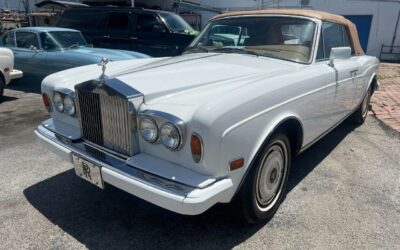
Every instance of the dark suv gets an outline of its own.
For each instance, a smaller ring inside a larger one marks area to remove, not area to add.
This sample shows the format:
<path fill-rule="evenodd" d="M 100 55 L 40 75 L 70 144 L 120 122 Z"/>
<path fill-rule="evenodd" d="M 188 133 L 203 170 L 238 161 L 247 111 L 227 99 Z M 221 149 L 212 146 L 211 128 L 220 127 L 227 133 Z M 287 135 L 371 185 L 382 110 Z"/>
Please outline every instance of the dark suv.
<path fill-rule="evenodd" d="M 65 11 L 56 26 L 81 30 L 87 41 L 97 47 L 128 50 L 135 51 L 158 57 L 165 56 L 172 56 L 179 55 L 188 46 L 198 33 L 178 15 L 170 12 L 150 10 L 139 8 L 93 7 L 89 8 L 72 8 Z"/>

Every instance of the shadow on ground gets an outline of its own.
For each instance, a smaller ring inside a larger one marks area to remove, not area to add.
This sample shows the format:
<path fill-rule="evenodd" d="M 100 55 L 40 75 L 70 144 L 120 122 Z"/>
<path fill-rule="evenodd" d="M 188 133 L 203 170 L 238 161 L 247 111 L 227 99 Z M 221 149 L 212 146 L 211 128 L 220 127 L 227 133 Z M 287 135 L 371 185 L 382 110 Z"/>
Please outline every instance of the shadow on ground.
<path fill-rule="evenodd" d="M 36 76 L 30 75 L 24 75 L 24 77 L 20 79 L 13 80 L 6 88 L 8 89 L 20 91 L 28 93 L 36 93 L 40 94 L 41 92 L 41 83 L 43 79 L 43 77 Z"/>
<path fill-rule="evenodd" d="M 3 102 L 8 102 L 13 101 L 18 99 L 19 98 L 8 96 L 3 96 L 1 100 L 0 99 L 0 103 Z"/>
<path fill-rule="evenodd" d="M 72 169 L 36 184 L 24 190 L 25 197 L 34 207 L 54 224 L 86 246 L 91 249 L 105 249 L 114 248 L 123 249 L 130 248 L 134 249 L 141 248 L 152 249 L 156 248 L 171 249 L 183 248 L 202 249 L 229 249 L 245 241 L 264 226 L 264 224 L 253 226 L 243 224 L 234 219 L 228 211 L 232 209 L 227 205 L 217 205 L 202 215 L 196 216 L 182 216 L 157 207 L 117 189 L 109 186 L 103 191 L 76 177 Z M 297 158 L 289 182 L 289 192 L 322 161 L 354 128 L 347 124 L 343 124 Z"/>

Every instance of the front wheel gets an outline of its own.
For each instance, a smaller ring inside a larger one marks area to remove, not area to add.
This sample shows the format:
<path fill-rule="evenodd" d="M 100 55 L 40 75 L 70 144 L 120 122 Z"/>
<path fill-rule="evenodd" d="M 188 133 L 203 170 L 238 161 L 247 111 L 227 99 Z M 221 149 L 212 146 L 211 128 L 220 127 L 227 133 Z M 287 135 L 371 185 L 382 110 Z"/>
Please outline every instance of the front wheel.
<path fill-rule="evenodd" d="M 363 99 L 363 100 L 359 107 L 353 114 L 351 118 L 352 122 L 358 125 L 362 125 L 365 121 L 368 115 L 369 108 L 370 104 L 371 94 L 372 96 L 371 89 L 372 88 L 369 88 Z"/>
<path fill-rule="evenodd" d="M 271 137 L 252 167 L 239 193 L 236 201 L 239 206 L 243 216 L 246 221 L 253 224 L 262 222 L 268 220 L 274 215 L 285 196 L 286 192 L 286 187 L 291 165 L 291 156 L 290 143 L 288 137 L 282 133 L 277 133 Z"/>

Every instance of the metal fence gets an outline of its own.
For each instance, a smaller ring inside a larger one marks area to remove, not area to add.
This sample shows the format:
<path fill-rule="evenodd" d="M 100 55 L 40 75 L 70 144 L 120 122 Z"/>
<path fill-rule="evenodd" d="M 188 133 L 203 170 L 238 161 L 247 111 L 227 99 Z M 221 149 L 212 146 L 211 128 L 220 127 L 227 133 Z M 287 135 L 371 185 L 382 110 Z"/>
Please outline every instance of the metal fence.
<path fill-rule="evenodd" d="M 400 46 L 394 46 L 386 45 L 382 45 L 380 53 L 380 60 L 383 61 L 389 61 L 399 63 L 400 61 Z"/>

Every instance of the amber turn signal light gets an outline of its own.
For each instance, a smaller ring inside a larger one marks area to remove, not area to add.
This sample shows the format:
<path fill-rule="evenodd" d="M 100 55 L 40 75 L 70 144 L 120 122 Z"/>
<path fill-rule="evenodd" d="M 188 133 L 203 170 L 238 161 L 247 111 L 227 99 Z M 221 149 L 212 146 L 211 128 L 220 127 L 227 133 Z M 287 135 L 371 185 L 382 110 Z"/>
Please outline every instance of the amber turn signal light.
<path fill-rule="evenodd" d="M 43 93 L 42 96 L 43 102 L 48 112 L 52 111 L 51 110 L 51 105 L 50 100 L 47 94 Z"/>
<path fill-rule="evenodd" d="M 191 137 L 191 148 L 193 160 L 197 163 L 201 161 L 203 152 L 203 146 L 201 137 L 195 134 L 194 133 Z"/>
<path fill-rule="evenodd" d="M 229 167 L 230 171 L 232 171 L 240 168 L 244 166 L 244 158 L 241 158 L 231 161 Z"/>

